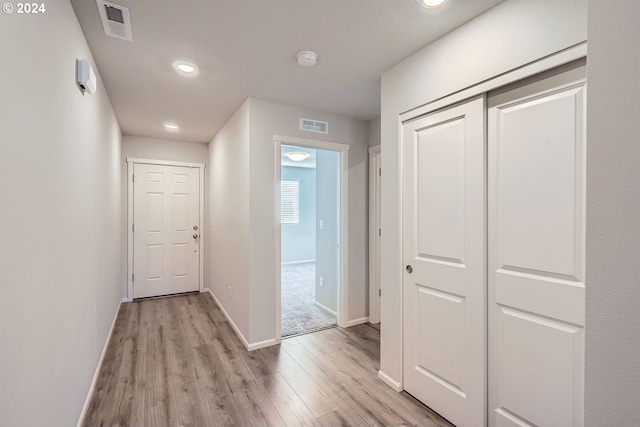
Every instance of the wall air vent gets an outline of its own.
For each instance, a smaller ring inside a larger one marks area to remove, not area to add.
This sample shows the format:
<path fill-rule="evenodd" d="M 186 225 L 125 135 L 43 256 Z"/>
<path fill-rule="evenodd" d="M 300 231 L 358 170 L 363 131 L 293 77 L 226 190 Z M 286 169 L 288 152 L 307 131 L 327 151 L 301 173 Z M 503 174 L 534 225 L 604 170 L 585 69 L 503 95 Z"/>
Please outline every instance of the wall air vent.
<path fill-rule="evenodd" d="M 132 41 L 132 35 L 129 9 L 126 7 L 102 0 L 96 0 L 98 7 L 104 30 L 106 35 L 125 40 Z"/>
<path fill-rule="evenodd" d="M 328 122 L 324 121 L 314 120 L 312 119 L 300 118 L 300 125 L 299 129 L 302 131 L 314 132 L 319 133 L 328 134 Z"/>

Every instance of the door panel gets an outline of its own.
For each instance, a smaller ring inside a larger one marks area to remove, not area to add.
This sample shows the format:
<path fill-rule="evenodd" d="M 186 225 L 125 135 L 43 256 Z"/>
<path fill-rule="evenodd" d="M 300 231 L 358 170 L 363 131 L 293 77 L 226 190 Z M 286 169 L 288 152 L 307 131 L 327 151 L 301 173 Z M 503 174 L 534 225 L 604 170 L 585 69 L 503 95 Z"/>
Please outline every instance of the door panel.
<path fill-rule="evenodd" d="M 199 290 L 199 238 L 193 235 L 199 235 L 199 169 L 193 168 L 139 164 L 135 164 L 134 169 L 134 252 L 134 298 L 164 295 Z"/>
<path fill-rule="evenodd" d="M 490 95 L 488 115 L 489 213 L 489 424 L 496 426 L 581 426 L 583 422 L 584 313 L 585 294 L 584 279 L 585 151 L 585 117 L 586 87 L 584 66 L 577 62 Z"/>
<path fill-rule="evenodd" d="M 411 265 L 413 272 L 406 271 L 404 277 L 404 388 L 458 427 L 486 425 L 486 352 L 485 213 L 485 162 L 484 139 L 485 105 L 484 96 L 453 107 L 403 124 L 403 257 L 406 265 Z"/>

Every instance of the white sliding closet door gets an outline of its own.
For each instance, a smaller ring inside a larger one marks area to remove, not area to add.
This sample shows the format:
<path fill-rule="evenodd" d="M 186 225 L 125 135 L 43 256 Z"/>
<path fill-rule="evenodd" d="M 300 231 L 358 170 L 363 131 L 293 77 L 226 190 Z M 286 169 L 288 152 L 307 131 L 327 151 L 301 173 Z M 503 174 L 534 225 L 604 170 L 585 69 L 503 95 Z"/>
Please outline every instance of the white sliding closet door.
<path fill-rule="evenodd" d="M 490 426 L 583 426 L 583 391 L 585 303 L 585 135 L 586 87 L 584 61 L 579 61 L 489 94 L 488 139 L 489 201 L 488 205 L 489 291 L 489 421 Z"/>
<path fill-rule="evenodd" d="M 406 268 L 404 277 L 404 389 L 459 427 L 479 427 L 486 424 L 486 320 L 485 196 L 485 100 L 484 96 L 405 123 L 402 130 L 403 170 L 403 257 Z"/>

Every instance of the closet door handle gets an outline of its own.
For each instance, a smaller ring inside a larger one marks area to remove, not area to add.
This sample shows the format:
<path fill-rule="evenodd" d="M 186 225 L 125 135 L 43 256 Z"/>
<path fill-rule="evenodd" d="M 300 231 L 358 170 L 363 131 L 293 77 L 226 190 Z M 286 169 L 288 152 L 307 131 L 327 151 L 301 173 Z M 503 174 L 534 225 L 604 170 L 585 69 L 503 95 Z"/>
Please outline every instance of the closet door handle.
<path fill-rule="evenodd" d="M 411 265 L 407 265 L 406 268 L 406 270 L 410 275 L 413 271 L 413 267 Z"/>

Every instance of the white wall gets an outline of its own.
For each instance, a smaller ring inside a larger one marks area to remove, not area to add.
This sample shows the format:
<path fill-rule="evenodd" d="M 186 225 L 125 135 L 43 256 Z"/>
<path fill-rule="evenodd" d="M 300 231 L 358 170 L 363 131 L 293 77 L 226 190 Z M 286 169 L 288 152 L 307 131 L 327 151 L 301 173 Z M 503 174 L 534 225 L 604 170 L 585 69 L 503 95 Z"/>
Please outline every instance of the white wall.
<path fill-rule="evenodd" d="M 340 153 L 333 151 L 318 149 L 316 151 L 317 191 L 316 222 L 314 226 L 316 233 L 315 301 L 325 307 L 337 313 L 338 284 L 339 278 L 338 262 L 339 252 L 336 245 L 340 242 L 339 230 L 339 202 L 340 196 L 339 185 L 340 163 Z M 320 286 L 320 278 L 323 278 L 323 287 Z M 321 229 L 319 222 L 324 221 Z"/>
<path fill-rule="evenodd" d="M 640 390 L 640 122 L 640 51 L 638 47 L 638 23 L 640 19 L 640 3 L 636 0 L 620 0 L 615 2 L 589 1 L 588 41 L 589 53 L 587 68 L 589 89 L 588 98 L 587 212 L 586 377 L 585 425 L 589 427 L 604 426 L 640 426 L 640 408 L 638 394 Z"/>
<path fill-rule="evenodd" d="M 399 161 L 398 118 L 400 113 L 432 101 L 586 40 L 586 0 L 508 0 L 421 50 L 382 75 L 382 110 L 381 121 L 382 159 L 382 205 L 381 218 L 382 238 L 381 261 L 381 321 L 383 325 L 381 336 L 381 370 L 397 382 L 402 383 L 402 304 L 401 299 L 402 267 L 400 237 Z"/>
<path fill-rule="evenodd" d="M 275 315 L 276 265 L 274 252 L 276 235 L 275 198 L 275 154 L 274 134 L 314 139 L 349 144 L 349 223 L 348 247 L 349 275 L 348 320 L 358 319 L 367 315 L 368 304 L 366 300 L 367 284 L 367 251 L 366 247 L 367 215 L 366 195 L 367 167 L 368 123 L 336 115 L 249 98 L 251 151 L 250 155 L 251 187 L 250 215 L 251 231 L 250 235 L 251 283 L 250 306 L 251 343 L 275 339 Z M 329 121 L 329 134 L 311 133 L 298 130 L 300 117 Z"/>
<path fill-rule="evenodd" d="M 209 171 L 208 193 L 209 197 L 207 214 L 208 250 L 205 255 L 205 279 L 207 287 L 211 289 L 245 338 L 249 340 L 249 300 L 250 266 L 249 247 L 250 243 L 249 209 L 249 102 L 245 101 L 213 139 L 209 145 L 209 158 L 207 164 Z M 215 221 L 212 228 L 211 220 Z"/>
<path fill-rule="evenodd" d="M 316 168 L 281 166 L 281 180 L 291 180 L 298 181 L 299 185 L 299 222 L 296 224 L 282 224 L 281 233 L 281 262 L 286 263 L 306 261 L 311 261 L 316 260 Z M 292 148 L 287 148 L 282 151 L 292 151 Z"/>
<path fill-rule="evenodd" d="M 369 146 L 375 146 L 381 144 L 381 116 L 369 121 Z"/>
<path fill-rule="evenodd" d="M 69 1 L 48 2 L 46 14 L 30 16 L 1 14 L 0 37 L 3 42 L 0 84 L 0 246 L 1 297 L 0 308 L 0 426 L 71 426 L 77 423 L 120 299 L 120 155 L 121 133 L 97 69 L 99 86 L 96 94 L 83 96 L 75 82 L 76 58 L 93 59 Z"/>
<path fill-rule="evenodd" d="M 126 158 L 134 158 L 199 163 L 208 164 L 208 144 L 195 143 L 127 135 L 123 135 L 122 140 L 121 173 L 121 220 L 122 224 L 121 239 L 121 292 L 122 298 L 127 298 L 128 272 L 128 250 L 127 246 L 128 232 L 128 179 Z M 205 186 L 208 181 L 208 169 L 205 167 Z M 209 223 L 205 218 L 203 224 Z M 205 206 L 209 206 L 205 199 Z"/>

